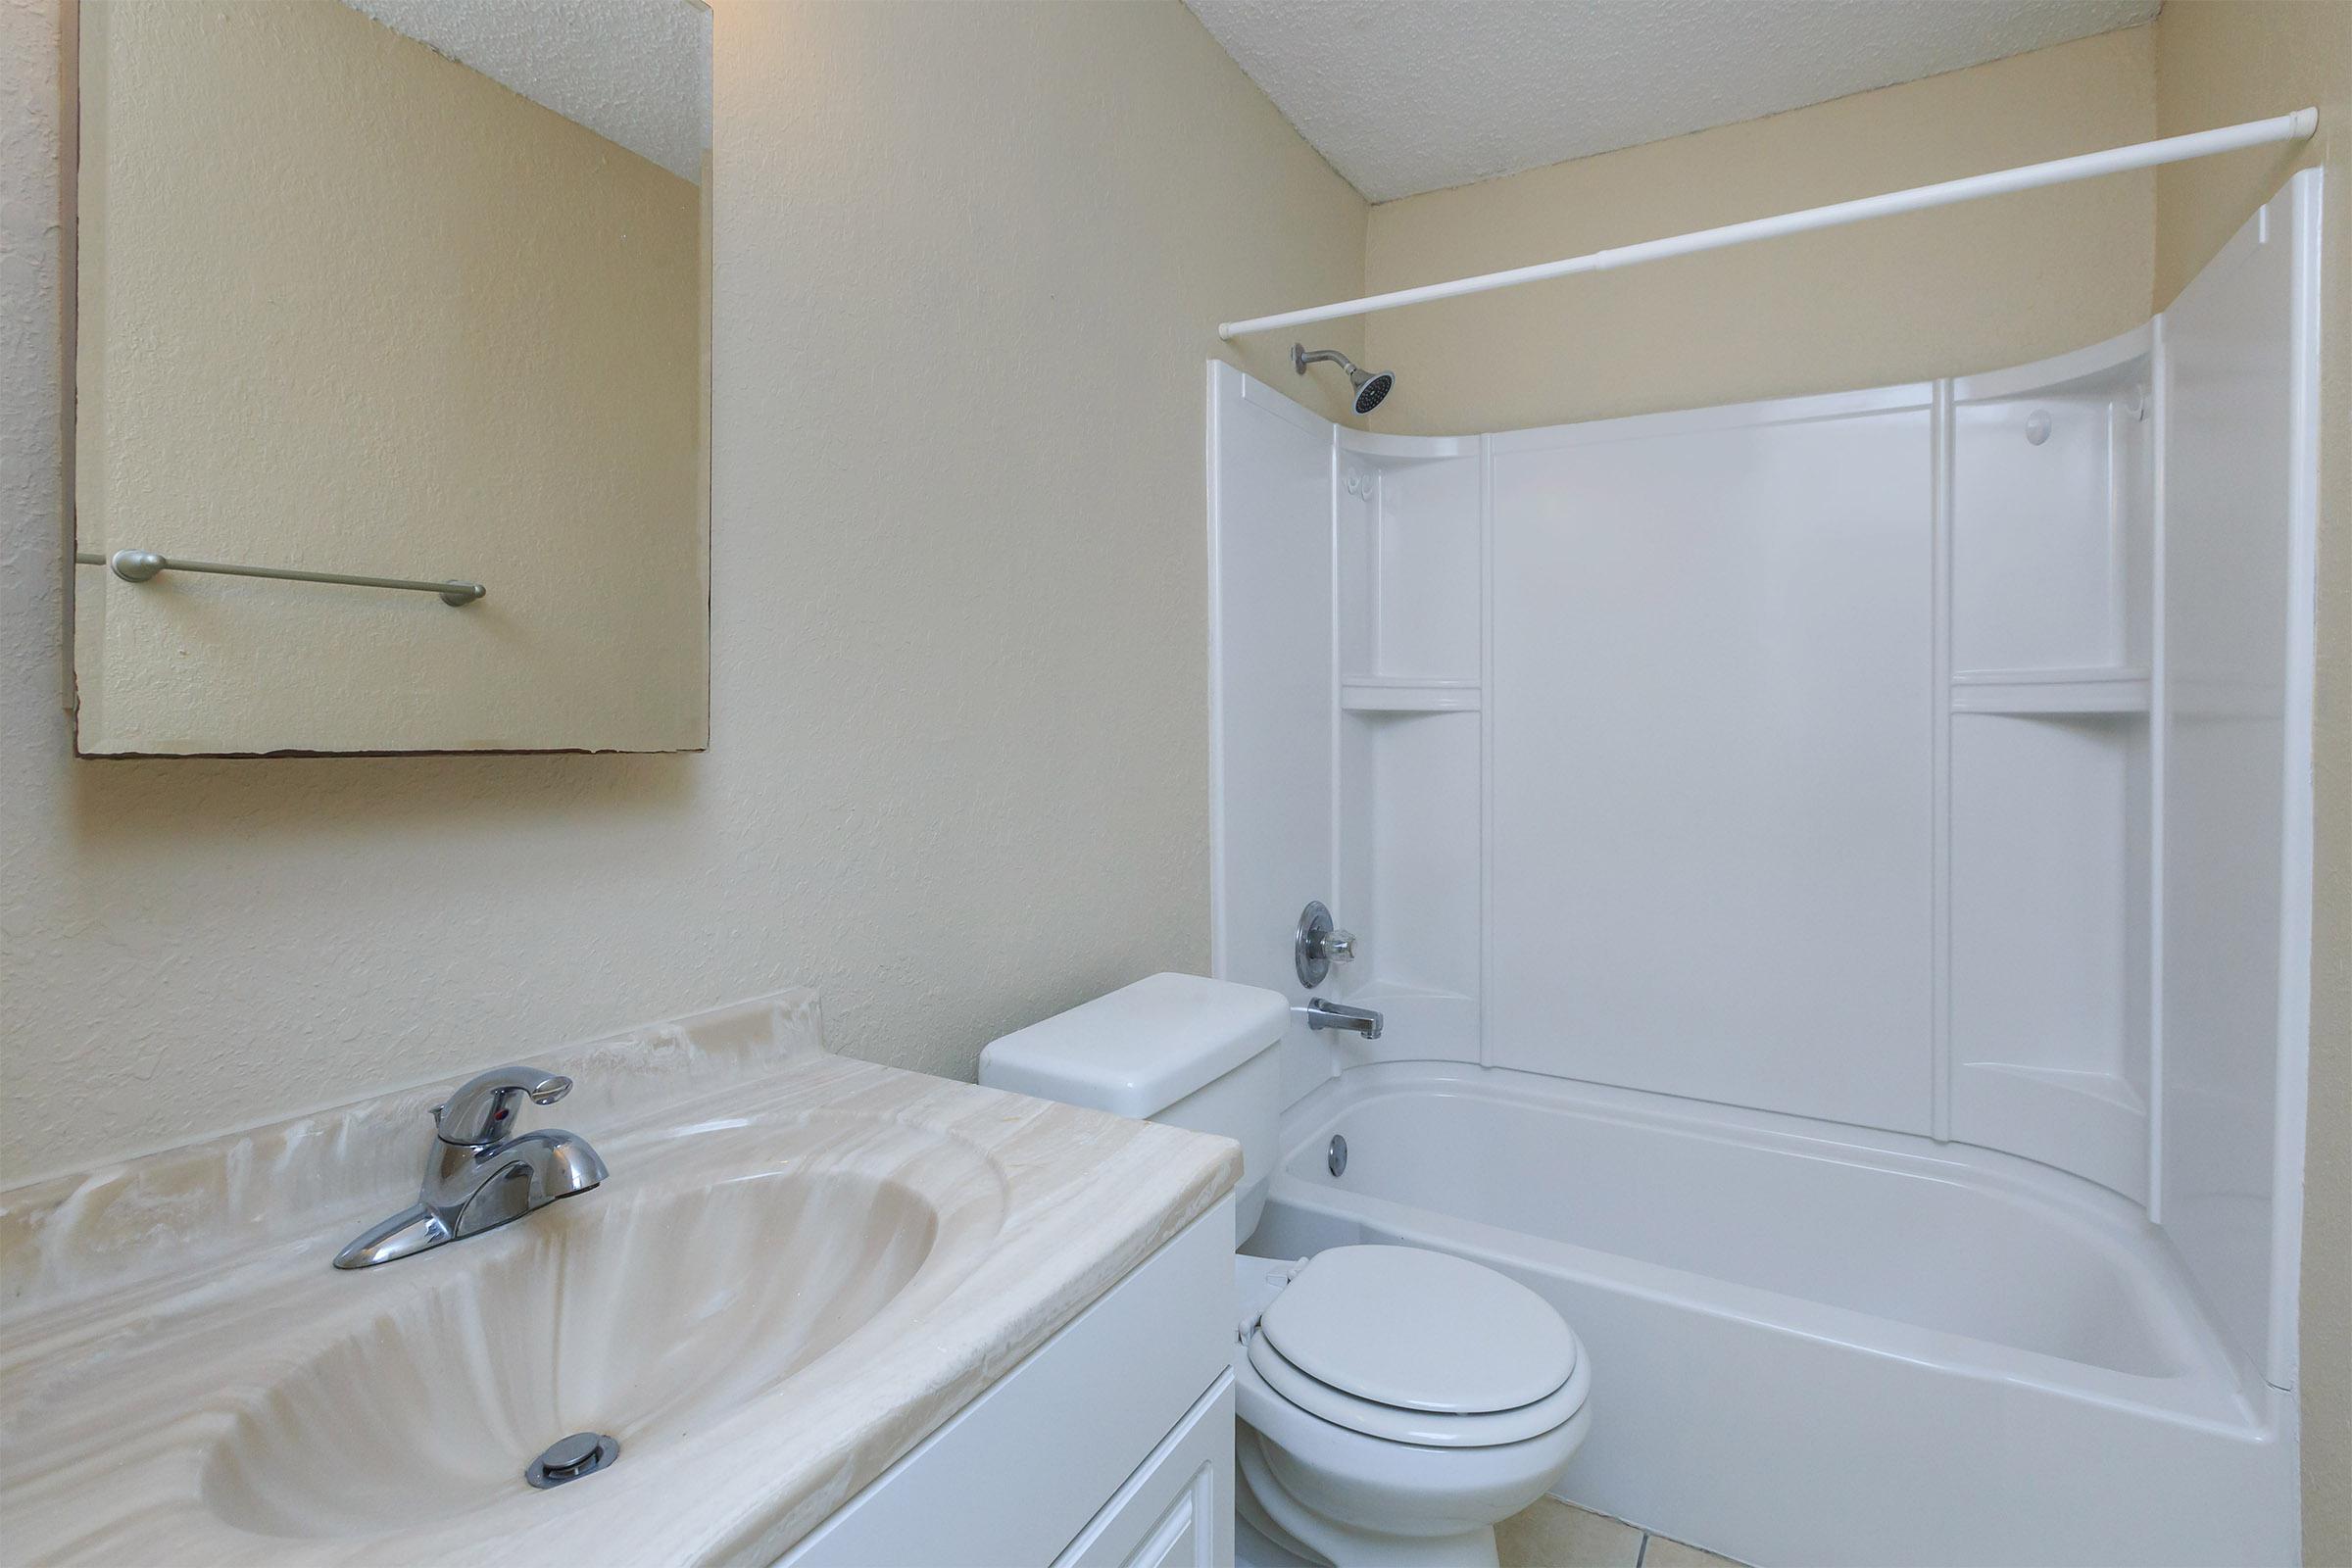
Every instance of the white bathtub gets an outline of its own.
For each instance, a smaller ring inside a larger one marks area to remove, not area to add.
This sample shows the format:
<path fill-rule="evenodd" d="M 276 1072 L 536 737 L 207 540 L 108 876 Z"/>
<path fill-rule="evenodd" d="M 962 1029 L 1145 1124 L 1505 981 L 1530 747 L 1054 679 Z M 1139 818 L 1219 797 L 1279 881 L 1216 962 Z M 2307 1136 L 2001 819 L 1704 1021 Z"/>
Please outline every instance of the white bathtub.
<path fill-rule="evenodd" d="M 1498 1070 L 1436 1063 L 1391 1063 L 1353 1069 L 1317 1089 L 1284 1118 L 1284 1162 L 1250 1252 L 1289 1257 L 1358 1240 L 1429 1246 L 1495 1266 L 1546 1296 L 1569 1319 L 1594 1358 L 1594 1429 L 1558 1494 L 1754 1564 L 2250 1564 L 2293 1561 L 2298 1477 L 2277 1425 L 2288 1403 L 2235 1374 L 2161 1237 L 2123 1198 L 2026 1160 L 1966 1148 Z M 1344 1177 L 1325 1168 L 1334 1133 L 1349 1146 Z"/>

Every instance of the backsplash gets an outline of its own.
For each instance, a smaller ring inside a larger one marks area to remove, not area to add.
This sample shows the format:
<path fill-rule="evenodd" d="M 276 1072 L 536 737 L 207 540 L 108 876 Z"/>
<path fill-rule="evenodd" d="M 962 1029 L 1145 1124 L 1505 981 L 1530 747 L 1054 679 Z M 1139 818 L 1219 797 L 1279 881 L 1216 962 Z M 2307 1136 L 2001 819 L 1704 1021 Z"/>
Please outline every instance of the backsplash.
<path fill-rule="evenodd" d="M 435 1105 L 475 1071 L 499 1064 L 487 1058 L 471 1070 L 408 1089 L 80 1173 L 0 1192 L 0 1314 L 44 1307 L 180 1271 L 193 1255 L 211 1261 L 307 1237 L 326 1244 L 414 1200 Z M 812 989 L 794 989 L 549 1051 L 530 1052 L 528 1061 L 572 1076 L 576 1088 L 540 1119 L 597 1138 L 620 1122 L 772 1071 L 784 1060 L 824 1052 L 818 996 Z"/>

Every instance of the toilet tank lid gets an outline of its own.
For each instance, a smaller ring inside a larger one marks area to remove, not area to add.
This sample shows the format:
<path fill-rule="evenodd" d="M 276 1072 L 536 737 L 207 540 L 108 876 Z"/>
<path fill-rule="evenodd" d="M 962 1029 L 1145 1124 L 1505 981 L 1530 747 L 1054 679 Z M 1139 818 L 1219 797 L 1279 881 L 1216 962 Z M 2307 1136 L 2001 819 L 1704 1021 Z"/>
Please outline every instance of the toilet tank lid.
<path fill-rule="evenodd" d="M 1274 991 L 1169 971 L 1152 976 L 991 1042 L 982 1052 L 978 1079 L 985 1085 L 1147 1119 L 1280 1043 L 1289 1025 L 1289 1004 Z"/>

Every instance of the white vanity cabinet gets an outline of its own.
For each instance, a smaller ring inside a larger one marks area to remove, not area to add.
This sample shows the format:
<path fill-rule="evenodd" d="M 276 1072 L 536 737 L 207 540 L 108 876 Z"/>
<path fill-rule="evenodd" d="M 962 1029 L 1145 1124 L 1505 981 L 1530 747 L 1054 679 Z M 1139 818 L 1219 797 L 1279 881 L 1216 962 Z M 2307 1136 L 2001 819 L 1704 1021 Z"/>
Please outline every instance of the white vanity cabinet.
<path fill-rule="evenodd" d="M 1012 1565 L 1083 1565 L 1087 1568 L 1204 1568 L 1233 1561 L 1232 1200 L 1214 1205 L 841 1507 L 780 1559 L 779 1568 L 1003 1568 Z"/>

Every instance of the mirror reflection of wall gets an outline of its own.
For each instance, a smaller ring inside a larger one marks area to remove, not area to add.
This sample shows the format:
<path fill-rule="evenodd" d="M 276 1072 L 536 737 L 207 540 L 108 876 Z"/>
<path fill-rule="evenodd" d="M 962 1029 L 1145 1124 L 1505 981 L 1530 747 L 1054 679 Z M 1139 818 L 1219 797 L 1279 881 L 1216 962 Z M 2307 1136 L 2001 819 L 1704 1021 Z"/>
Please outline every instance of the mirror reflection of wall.
<path fill-rule="evenodd" d="M 82 755 L 558 749 L 654 751 L 703 747 L 709 710 L 708 208 L 710 12 L 693 0 L 234 0 L 200 6 L 146 0 L 83 0 L 80 8 L 74 655 Z M 434 592 L 197 572 L 180 562 L 484 586 L 479 600 L 450 605 Z M 166 568 L 133 582 L 107 564 L 122 550 L 160 554 Z"/>

